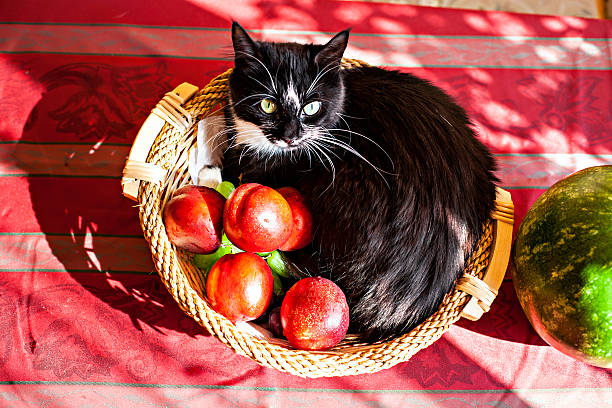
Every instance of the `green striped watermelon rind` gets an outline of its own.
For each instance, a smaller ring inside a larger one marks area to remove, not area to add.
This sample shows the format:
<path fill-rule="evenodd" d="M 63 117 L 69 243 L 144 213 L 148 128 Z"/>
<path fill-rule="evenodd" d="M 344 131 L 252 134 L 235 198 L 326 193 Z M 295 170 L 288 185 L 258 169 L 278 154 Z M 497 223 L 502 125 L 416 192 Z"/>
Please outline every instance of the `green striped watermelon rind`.
<path fill-rule="evenodd" d="M 579 171 L 556 183 L 537 199 L 524 218 L 518 230 L 513 250 L 513 279 L 517 295 L 524 311 L 534 328 L 545 341 L 560 351 L 582 361 L 598 366 L 612 368 L 612 166 L 596 166 Z"/>

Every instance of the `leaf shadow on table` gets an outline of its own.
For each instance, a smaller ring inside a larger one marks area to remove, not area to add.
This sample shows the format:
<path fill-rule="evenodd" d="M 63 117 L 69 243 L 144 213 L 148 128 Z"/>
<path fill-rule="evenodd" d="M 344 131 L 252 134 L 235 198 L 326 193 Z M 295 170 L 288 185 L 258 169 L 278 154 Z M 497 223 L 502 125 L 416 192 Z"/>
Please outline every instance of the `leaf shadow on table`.
<path fill-rule="evenodd" d="M 171 87 L 162 61 L 153 68 L 144 66 L 118 67 L 96 62 L 67 63 L 45 73 L 41 79 L 47 90 L 33 111 L 24 131 L 21 142 L 16 145 L 16 157 L 25 158 L 21 165 L 27 175 L 32 206 L 51 253 L 71 276 L 98 297 L 113 307 L 128 313 L 137 329 L 143 322 L 154 328 L 178 329 L 184 330 L 182 315 L 155 274 L 148 249 L 138 225 L 138 216 L 132 202 L 122 197 L 118 170 L 122 164 L 137 126 L 158 98 Z M 195 334 L 195 324 L 186 331 Z M 127 102 L 122 93 L 131 95 Z M 152 77 L 156 79 L 153 84 L 149 83 Z"/>
<path fill-rule="evenodd" d="M 154 272 L 149 253 L 137 220 L 137 211 L 127 199 L 121 196 L 119 176 L 124 157 L 140 125 L 150 110 L 165 92 L 173 88 L 176 82 L 169 72 L 167 60 L 161 59 L 153 65 L 147 62 L 110 62 L 108 57 L 87 57 L 63 56 L 50 68 L 32 59 L 32 73 L 37 73 L 45 89 L 39 102 L 32 112 L 16 150 L 39 157 L 21 165 L 28 176 L 32 207 L 50 250 L 49 262 L 57 261 L 77 284 L 108 306 L 125 314 L 134 327 L 142 331 L 149 328 L 162 333 L 166 330 L 178 331 L 192 337 L 207 333 L 201 327 L 178 308 Z M 545 345 L 531 329 L 520 309 L 509 280 L 503 283 L 501 292 L 492 309 L 478 322 L 459 322 L 461 327 L 493 337 L 525 344 Z M 358 22 L 359 30 L 379 32 L 396 23 L 407 33 L 407 24 L 391 13 L 377 10 Z M 280 21 L 287 13 L 271 3 L 262 3 L 261 7 L 271 21 Z M 50 146 L 56 146 L 65 146 L 60 162 L 47 165 L 46 156 Z M 534 124 L 522 128 L 511 125 L 505 130 L 519 139 L 528 139 Z M 331 26 L 357 25 L 349 17 L 344 20 L 318 24 L 322 32 L 336 31 Z M 467 67 L 462 74 L 462 90 L 479 80 Z M 453 81 L 440 72 L 431 75 L 452 91 Z M 317 10 L 303 7 L 298 11 L 316 20 Z M 339 1 L 330 15 L 348 15 Z M 408 8 L 407 18 L 420 19 L 418 9 Z M 442 27 L 448 22 L 427 14 L 432 23 Z M 284 28 L 299 27 L 299 20 L 282 24 Z M 73 172 L 71 167 L 80 157 L 82 166 Z M 376 8 L 372 5 L 364 5 L 366 13 Z M 508 103 L 507 110 L 512 112 L 517 106 Z M 481 116 L 480 123 L 487 125 L 487 117 Z M 486 88 L 486 84 L 477 84 L 481 88 Z"/>

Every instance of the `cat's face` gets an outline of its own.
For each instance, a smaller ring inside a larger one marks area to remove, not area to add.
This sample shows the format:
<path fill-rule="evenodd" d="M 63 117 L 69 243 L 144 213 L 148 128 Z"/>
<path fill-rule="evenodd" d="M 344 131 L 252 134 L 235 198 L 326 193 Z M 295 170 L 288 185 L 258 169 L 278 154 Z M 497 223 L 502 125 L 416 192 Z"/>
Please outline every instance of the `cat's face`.
<path fill-rule="evenodd" d="M 234 23 L 232 33 L 235 55 L 235 67 L 230 78 L 230 104 L 236 135 L 233 146 L 265 154 L 278 154 L 315 149 L 313 145 L 318 140 L 331 137 L 328 132 L 340 119 L 344 97 L 344 90 L 340 73 L 340 61 L 348 40 L 348 31 L 342 32 L 325 45 L 276 44 L 261 42 L 254 42 L 238 24 Z"/>

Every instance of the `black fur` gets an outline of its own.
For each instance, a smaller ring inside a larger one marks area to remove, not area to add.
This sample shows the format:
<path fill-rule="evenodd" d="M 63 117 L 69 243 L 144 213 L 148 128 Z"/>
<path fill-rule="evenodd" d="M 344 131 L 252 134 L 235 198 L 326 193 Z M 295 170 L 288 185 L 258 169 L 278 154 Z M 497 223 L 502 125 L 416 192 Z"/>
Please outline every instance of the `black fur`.
<path fill-rule="evenodd" d="M 351 332 L 361 333 L 367 340 L 380 340 L 406 333 L 434 312 L 461 272 L 493 207 L 495 192 L 494 159 L 476 138 L 464 110 L 439 88 L 410 74 L 371 67 L 340 69 L 339 64 L 348 40 L 348 31 L 341 32 L 325 45 L 276 44 L 253 41 L 238 24 L 234 23 L 232 32 L 235 51 L 235 68 L 230 78 L 231 102 L 225 109 L 230 145 L 224 160 L 224 178 L 259 182 L 273 186 L 292 185 L 301 190 L 309 202 L 316 221 L 315 240 L 311 248 L 287 255 L 302 270 L 330 278 L 339 284 L 347 296 L 351 312 Z M 253 147 L 255 140 L 236 145 L 242 128 L 235 118 L 253 124 L 264 132 L 267 144 Z M 302 107 L 311 101 L 321 101 L 321 111 L 311 117 L 303 114 L 284 97 L 291 80 Z M 329 129 L 316 148 L 301 138 L 308 128 Z M 274 114 L 265 114 L 259 106 L 262 95 L 267 94 L 278 104 Z M 306 94 L 317 75 L 326 70 L 310 93 Z M 338 143 L 354 148 L 350 153 Z"/>

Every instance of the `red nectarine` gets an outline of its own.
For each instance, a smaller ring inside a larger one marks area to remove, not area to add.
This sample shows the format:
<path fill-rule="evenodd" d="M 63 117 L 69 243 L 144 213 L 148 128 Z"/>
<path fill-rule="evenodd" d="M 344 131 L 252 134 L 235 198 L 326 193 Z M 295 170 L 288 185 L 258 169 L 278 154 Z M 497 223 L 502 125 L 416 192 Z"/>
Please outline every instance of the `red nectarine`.
<path fill-rule="evenodd" d="M 165 206 L 163 214 L 167 234 L 170 241 L 179 248 L 195 253 L 211 253 L 217 250 L 221 244 L 223 208 L 226 200 L 220 193 L 209 187 L 192 185 L 188 185 L 177 189 Z"/>
<path fill-rule="evenodd" d="M 330 280 L 320 277 L 308 277 L 300 280 L 288 290 L 284 298 L 281 307 L 281 322 L 284 335 L 293 347 L 305 350 L 323 350 L 333 347 L 343 339 L 347 332 L 349 324 L 349 308 L 344 294 L 340 288 Z"/>
<path fill-rule="evenodd" d="M 253 252 L 268 252 L 278 249 L 290 237 L 293 227 L 293 219 L 291 209 L 289 205 L 282 195 L 272 188 L 255 183 L 249 183 L 241 185 L 234 190 L 226 201 L 223 214 L 223 228 L 230 241 L 240 249 Z"/>
<path fill-rule="evenodd" d="M 277 190 L 286 200 L 291 208 L 293 219 L 293 229 L 289 238 L 279 249 L 283 251 L 289 251 L 301 249 L 311 243 L 313 236 L 313 217 L 301 193 L 295 187 L 282 187 Z"/>
<path fill-rule="evenodd" d="M 233 322 L 254 320 L 262 315 L 269 305 L 273 291 L 273 278 L 271 270 L 265 260 L 256 254 L 249 252 L 239 252 L 241 253 L 224 255 L 213 266 L 208 274 L 206 286 L 207 297 L 213 309 Z"/>

